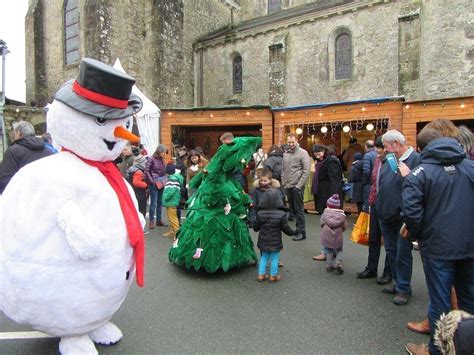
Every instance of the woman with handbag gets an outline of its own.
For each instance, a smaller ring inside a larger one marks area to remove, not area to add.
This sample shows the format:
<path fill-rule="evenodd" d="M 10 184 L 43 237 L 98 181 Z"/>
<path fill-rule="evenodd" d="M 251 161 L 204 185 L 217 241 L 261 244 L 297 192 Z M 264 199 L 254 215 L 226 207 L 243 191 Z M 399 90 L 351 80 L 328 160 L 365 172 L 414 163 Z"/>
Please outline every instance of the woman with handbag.
<path fill-rule="evenodd" d="M 145 174 L 149 187 L 150 198 L 149 219 L 149 229 L 155 228 L 155 219 L 157 226 L 166 226 L 161 217 L 162 215 L 162 196 L 166 177 L 164 155 L 166 154 L 167 150 L 166 146 L 160 143 L 151 157 L 147 161 L 145 169 Z"/>

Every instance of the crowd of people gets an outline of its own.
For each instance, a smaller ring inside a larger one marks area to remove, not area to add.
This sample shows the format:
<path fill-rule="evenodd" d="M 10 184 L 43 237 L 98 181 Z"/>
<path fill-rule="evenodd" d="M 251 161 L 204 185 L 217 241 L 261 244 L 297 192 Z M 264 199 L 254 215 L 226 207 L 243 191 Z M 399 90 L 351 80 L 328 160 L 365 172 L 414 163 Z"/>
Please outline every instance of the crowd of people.
<path fill-rule="evenodd" d="M 234 177 L 250 195 L 253 204 L 248 216 L 248 225 L 259 233 L 257 246 L 261 253 L 257 280 L 276 282 L 282 278 L 278 273 L 279 254 L 283 247 L 282 232 L 299 241 L 306 239 L 309 232 L 305 224 L 304 190 L 312 171 L 311 188 L 315 209 L 320 216 L 321 232 L 321 253 L 312 258 L 317 261 L 326 261 L 326 270 L 343 274 L 343 233 L 347 227 L 346 215 L 344 211 L 343 170 L 347 169 L 352 187 L 352 201 L 356 203 L 358 212 L 370 213 L 368 260 L 365 268 L 356 274 L 357 279 L 375 278 L 378 284 L 385 285 L 383 292 L 393 295 L 393 303 L 402 307 L 408 303 L 412 293 L 411 283 L 413 259 L 412 252 L 415 243 L 419 248 L 429 293 L 428 317 L 425 321 L 408 323 L 408 329 L 431 336 L 428 345 L 407 344 L 407 351 L 412 354 L 438 354 L 444 340 L 435 337 L 436 323 L 454 308 L 474 315 L 474 159 L 474 141 L 472 132 L 464 127 L 457 128 L 450 120 L 438 119 L 427 124 L 417 136 L 417 149 L 408 145 L 401 131 L 391 130 L 373 140 L 366 141 L 364 149 L 354 137 L 343 154 L 338 158 L 333 148 L 322 144 L 314 144 L 311 149 L 312 157 L 298 143 L 298 135 L 290 133 L 284 145 L 273 145 L 265 153 L 260 147 L 247 167 L 234 171 Z M 189 181 L 205 170 L 209 162 L 198 146 L 189 151 L 184 147 L 177 148 L 174 160 L 166 161 L 168 148 L 160 143 L 150 156 L 141 146 L 126 146 L 116 163 L 122 175 L 133 187 L 140 212 L 148 218 L 147 230 L 166 225 L 162 218 L 162 207 L 166 208 L 169 230 L 162 236 L 176 240 L 185 203 L 197 191 L 189 186 Z M 5 154 L 0 170 L 0 194 L 19 169 L 30 162 L 55 153 L 50 136 L 36 137 L 32 124 L 20 121 L 14 127 L 15 141 Z M 386 253 L 384 265 L 380 278 L 377 270 L 383 242 Z M 222 144 L 230 144 L 234 138 L 231 132 L 226 132 L 220 138 Z M 287 221 L 295 221 L 295 229 L 291 228 Z M 265 271 L 270 260 L 270 275 Z M 253 181 L 249 184 L 249 174 Z"/>

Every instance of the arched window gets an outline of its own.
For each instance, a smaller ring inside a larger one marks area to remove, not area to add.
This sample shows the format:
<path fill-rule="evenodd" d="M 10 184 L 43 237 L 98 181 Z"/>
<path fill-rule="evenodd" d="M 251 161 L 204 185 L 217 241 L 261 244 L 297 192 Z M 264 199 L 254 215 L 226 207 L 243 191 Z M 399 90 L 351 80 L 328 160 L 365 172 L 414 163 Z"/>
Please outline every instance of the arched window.
<path fill-rule="evenodd" d="M 80 61 L 79 40 L 79 19 L 80 17 L 78 4 L 79 0 L 66 0 L 64 6 L 64 42 L 65 64 L 68 65 L 76 63 Z"/>
<path fill-rule="evenodd" d="M 280 0 L 268 0 L 268 14 L 270 14 L 281 11 L 282 5 L 282 1 Z"/>
<path fill-rule="evenodd" d="M 343 79 L 347 79 L 351 77 L 352 73 L 352 49 L 351 38 L 348 33 L 341 33 L 336 37 L 335 44 L 335 80 Z"/>
<path fill-rule="evenodd" d="M 233 92 L 234 94 L 243 92 L 242 91 L 242 58 L 240 55 L 236 55 L 233 59 Z"/>

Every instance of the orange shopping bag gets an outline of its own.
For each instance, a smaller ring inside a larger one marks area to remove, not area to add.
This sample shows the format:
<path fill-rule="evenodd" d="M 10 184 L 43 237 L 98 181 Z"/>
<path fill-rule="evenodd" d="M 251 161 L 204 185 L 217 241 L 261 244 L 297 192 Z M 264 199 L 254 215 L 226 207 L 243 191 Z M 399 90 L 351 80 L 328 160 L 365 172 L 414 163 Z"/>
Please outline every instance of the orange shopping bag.
<path fill-rule="evenodd" d="M 369 213 L 365 212 L 361 212 L 359 215 L 355 225 L 353 228 L 352 232 L 351 237 L 350 239 L 354 242 L 358 244 L 364 245 L 368 245 L 369 239 L 369 221 L 370 217 Z"/>

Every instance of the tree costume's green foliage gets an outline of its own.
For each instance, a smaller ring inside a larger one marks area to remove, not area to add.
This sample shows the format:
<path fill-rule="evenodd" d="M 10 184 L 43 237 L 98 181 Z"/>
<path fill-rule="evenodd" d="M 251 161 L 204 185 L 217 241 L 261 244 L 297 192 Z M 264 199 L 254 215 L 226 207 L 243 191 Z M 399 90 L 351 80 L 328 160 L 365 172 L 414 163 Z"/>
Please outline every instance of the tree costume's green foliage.
<path fill-rule="evenodd" d="M 208 272 L 212 273 L 221 268 L 226 272 L 232 268 L 248 264 L 252 260 L 257 260 L 247 225 L 247 213 L 251 201 L 248 195 L 244 193 L 242 187 L 233 176 L 234 172 L 243 168 L 251 158 L 252 154 L 261 143 L 261 138 L 255 137 L 242 137 L 234 139 L 233 144 L 223 144 L 211 160 L 205 171 L 195 176 L 189 183 L 189 187 L 198 190 L 187 202 L 187 212 L 186 219 L 178 233 L 178 239 L 173 245 L 169 252 L 169 260 L 179 265 L 198 270 L 202 267 Z M 228 203 L 231 210 L 226 214 L 225 208 Z"/>

